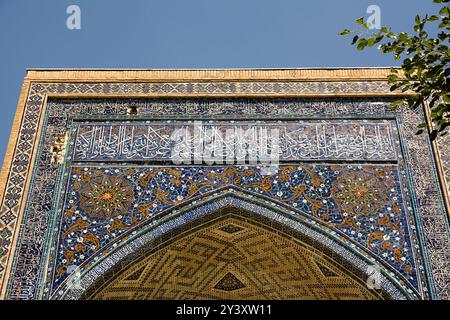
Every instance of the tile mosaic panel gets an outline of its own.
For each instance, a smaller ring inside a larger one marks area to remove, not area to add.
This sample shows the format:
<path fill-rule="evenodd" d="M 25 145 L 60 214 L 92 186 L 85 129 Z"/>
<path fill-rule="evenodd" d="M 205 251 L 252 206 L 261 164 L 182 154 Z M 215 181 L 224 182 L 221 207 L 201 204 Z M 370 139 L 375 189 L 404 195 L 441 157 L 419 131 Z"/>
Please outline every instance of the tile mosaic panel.
<path fill-rule="evenodd" d="M 267 176 L 262 175 L 259 167 L 226 166 L 178 167 L 107 166 L 73 167 L 71 171 L 64 204 L 54 281 L 54 289 L 67 277 L 67 267 L 74 264 L 80 265 L 96 252 L 103 248 L 129 230 L 165 211 L 189 201 L 198 200 L 203 195 L 225 187 L 235 187 L 265 198 L 288 205 L 301 214 L 310 215 L 341 231 L 349 238 L 391 265 L 413 285 L 417 286 L 416 271 L 411 249 L 411 242 L 398 170 L 395 165 L 282 165 L 278 174 Z"/>
<path fill-rule="evenodd" d="M 202 157 L 201 153 L 196 155 L 195 150 L 203 149 L 197 145 L 207 142 L 212 145 L 219 145 L 224 152 L 221 160 L 232 159 L 243 161 L 253 154 L 258 154 L 262 143 L 251 143 L 265 138 L 264 144 L 267 150 L 271 150 L 271 133 L 276 129 L 280 152 L 279 161 L 312 160 L 364 160 L 377 161 L 396 160 L 395 144 L 396 128 L 394 121 L 356 121 L 352 120 L 330 121 L 312 121 L 300 120 L 296 121 L 276 123 L 272 122 L 248 123 L 239 121 L 196 123 L 186 124 L 186 122 L 153 122 L 121 124 L 87 123 L 77 124 L 73 161 L 170 161 L 177 154 L 176 149 L 185 150 L 192 150 L 192 157 Z"/>

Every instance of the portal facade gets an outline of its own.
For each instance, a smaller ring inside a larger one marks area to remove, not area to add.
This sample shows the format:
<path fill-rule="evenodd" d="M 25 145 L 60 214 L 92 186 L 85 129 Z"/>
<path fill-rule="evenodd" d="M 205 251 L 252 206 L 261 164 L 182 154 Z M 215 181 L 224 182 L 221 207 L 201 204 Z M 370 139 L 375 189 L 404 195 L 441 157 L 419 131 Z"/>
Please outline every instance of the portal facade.
<path fill-rule="evenodd" d="M 391 93 L 386 80 L 389 69 L 293 69 L 289 70 L 129 70 L 123 71 L 29 70 L 25 79 L 1 177 L 0 246 L 1 298 L 6 299 L 449 299 L 449 227 L 450 151 L 445 136 L 431 142 L 426 135 L 416 135 L 416 125 L 429 122 L 427 105 L 420 110 L 392 109 L 389 103 L 406 93 Z"/>

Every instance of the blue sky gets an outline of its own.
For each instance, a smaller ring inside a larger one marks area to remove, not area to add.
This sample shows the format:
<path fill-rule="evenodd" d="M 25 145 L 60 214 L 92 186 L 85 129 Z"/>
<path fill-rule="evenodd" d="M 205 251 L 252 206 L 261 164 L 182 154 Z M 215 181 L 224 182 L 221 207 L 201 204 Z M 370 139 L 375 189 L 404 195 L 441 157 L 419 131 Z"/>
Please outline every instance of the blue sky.
<path fill-rule="evenodd" d="M 3 159 L 23 78 L 27 68 L 263 68 L 389 66 L 394 65 L 390 57 L 380 54 L 376 49 L 360 52 L 349 45 L 349 39 L 337 35 L 343 28 L 354 26 L 354 20 L 363 16 L 367 17 L 366 9 L 371 3 L 381 8 L 381 24 L 390 26 L 396 31 L 411 31 L 414 15 L 434 11 L 436 7 L 431 0 L 310 0 L 153 0 L 0 0 L 0 164 Z M 81 30 L 68 30 L 66 26 L 66 8 L 74 3 L 81 8 Z"/>

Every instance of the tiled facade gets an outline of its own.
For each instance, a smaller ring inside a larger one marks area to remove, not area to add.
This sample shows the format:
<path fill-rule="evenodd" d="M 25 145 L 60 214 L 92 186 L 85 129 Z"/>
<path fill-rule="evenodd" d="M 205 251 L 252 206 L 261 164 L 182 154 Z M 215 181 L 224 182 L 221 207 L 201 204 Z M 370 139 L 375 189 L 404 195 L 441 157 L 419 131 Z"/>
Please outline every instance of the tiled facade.
<path fill-rule="evenodd" d="M 348 250 L 341 255 L 363 269 L 364 263 L 350 258 L 356 253 L 381 265 L 385 276 L 384 289 L 394 298 L 449 299 L 449 269 L 448 265 L 449 237 L 445 198 L 439 178 L 439 171 L 448 171 L 445 144 L 440 143 L 442 159 L 435 159 L 433 145 L 425 135 L 415 135 L 415 126 L 424 120 L 422 111 L 394 110 L 388 105 L 392 99 L 387 83 L 379 79 L 370 79 L 370 71 L 360 70 L 360 79 L 297 79 L 289 72 L 283 81 L 268 72 L 265 79 L 235 79 L 181 78 L 177 81 L 121 79 L 119 70 L 113 79 L 88 81 L 95 73 L 87 74 L 76 81 L 48 79 L 26 79 L 17 120 L 3 175 L 5 185 L 0 214 L 0 271 L 4 299 L 78 298 L 82 292 L 67 291 L 68 275 L 74 266 L 81 268 L 83 284 L 95 282 L 96 274 L 106 272 L 118 261 L 138 249 L 137 243 L 163 227 L 162 235 L 176 222 L 174 210 L 186 211 L 182 224 L 195 219 L 193 205 L 201 216 L 208 214 L 215 194 L 238 193 L 259 205 L 270 203 L 267 213 L 274 221 L 285 209 L 288 228 L 301 228 L 296 219 L 304 219 L 307 226 L 317 225 L 334 233 L 338 238 L 335 250 Z M 269 125 L 282 129 L 282 162 L 277 173 L 264 175 L 259 166 L 232 164 L 191 166 L 174 164 L 164 140 L 174 129 L 190 125 L 200 119 L 210 127 Z M 67 136 L 67 144 L 60 152 L 60 161 L 55 161 L 55 140 Z M 138 115 L 129 115 L 130 107 L 136 107 Z"/>

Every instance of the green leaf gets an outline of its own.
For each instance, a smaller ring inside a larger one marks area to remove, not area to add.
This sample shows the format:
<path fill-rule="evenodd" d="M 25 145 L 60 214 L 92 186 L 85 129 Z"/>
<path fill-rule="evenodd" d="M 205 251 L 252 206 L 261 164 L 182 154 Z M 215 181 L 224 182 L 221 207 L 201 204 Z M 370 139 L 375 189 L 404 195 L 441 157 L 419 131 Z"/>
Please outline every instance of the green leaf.
<path fill-rule="evenodd" d="M 407 34 L 403 32 L 398 35 L 398 40 L 403 42 L 407 40 L 408 38 L 408 34 Z"/>
<path fill-rule="evenodd" d="M 340 33 L 339 34 L 339 35 L 344 36 L 349 34 L 352 32 L 350 30 L 346 28 L 347 29 L 345 29 Z"/>
<path fill-rule="evenodd" d="M 357 46 L 357 50 L 362 50 L 367 46 L 368 42 L 367 40 L 363 38 L 364 39 L 360 39 L 358 44 Z"/>
<path fill-rule="evenodd" d="M 358 19 L 357 18 L 356 23 L 359 25 L 363 25 L 364 23 L 364 18 L 362 17 Z"/>
<path fill-rule="evenodd" d="M 375 44 L 381 41 L 384 37 L 383 35 L 381 35 L 377 36 L 374 40 L 376 40 L 374 42 Z"/>
<path fill-rule="evenodd" d="M 390 74 L 389 76 L 388 74 L 387 80 L 388 78 L 388 82 L 392 83 L 396 81 L 398 78 L 398 76 L 394 74 Z"/>
<path fill-rule="evenodd" d="M 435 16 L 437 15 L 433 15 L 429 17 L 428 20 L 431 21 L 435 21 L 439 20 L 439 17 Z"/>
<path fill-rule="evenodd" d="M 421 20 L 420 21 L 420 16 L 418 15 L 416 15 L 415 19 L 415 23 L 418 24 L 420 24 Z"/>
<path fill-rule="evenodd" d="M 358 36 L 354 31 L 352 43 L 359 50 L 363 50 L 368 46 L 372 46 L 386 38 L 386 41 L 379 46 L 381 53 L 393 53 L 394 61 L 404 58 L 398 70 L 404 75 L 400 78 L 399 73 L 395 74 L 396 70 L 388 76 L 387 80 L 391 90 L 398 92 L 411 92 L 416 94 L 395 101 L 391 104 L 393 108 L 404 105 L 414 109 L 420 108 L 424 102 L 428 100 L 431 111 L 430 116 L 434 131 L 430 133 L 430 138 L 435 139 L 438 134 L 444 134 L 450 131 L 450 98 L 449 85 L 450 69 L 449 65 L 450 59 L 449 41 L 450 37 L 450 11 L 449 0 L 434 0 L 435 3 L 445 4 L 440 9 L 438 14 L 427 14 L 422 17 L 418 15 L 414 17 L 414 27 L 415 33 L 408 33 L 404 32 L 394 33 L 387 27 L 383 27 L 378 33 L 364 30 L 358 30 Z M 427 23 L 437 21 L 440 29 L 430 35 L 424 30 Z M 368 27 L 363 18 L 359 18 L 355 23 L 367 29 Z M 428 132 L 425 124 L 418 127 L 419 133 Z M 346 28 L 341 34 L 346 35 L 352 32 Z M 361 38 L 367 34 L 366 38 Z"/>
<path fill-rule="evenodd" d="M 449 15 L 450 13 L 450 8 L 448 6 L 444 6 L 439 12 L 440 15 Z"/>
<path fill-rule="evenodd" d="M 405 105 L 405 101 L 403 100 L 397 100 L 393 102 L 392 101 L 391 106 L 395 108 L 398 107 Z"/>
<path fill-rule="evenodd" d="M 419 128 L 426 128 L 427 124 L 426 123 L 422 123 L 417 126 Z"/>

